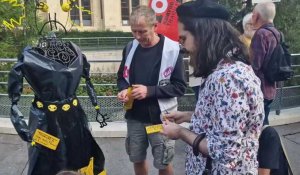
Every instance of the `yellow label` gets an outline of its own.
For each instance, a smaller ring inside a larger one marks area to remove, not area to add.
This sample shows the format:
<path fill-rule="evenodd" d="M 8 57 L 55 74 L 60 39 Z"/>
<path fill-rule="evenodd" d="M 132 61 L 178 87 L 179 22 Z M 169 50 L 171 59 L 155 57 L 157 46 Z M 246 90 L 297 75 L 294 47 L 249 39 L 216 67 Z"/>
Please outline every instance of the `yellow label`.
<path fill-rule="evenodd" d="M 157 133 L 158 132 L 162 131 L 162 127 L 163 129 L 162 124 L 159 124 L 155 125 L 147 126 L 146 129 L 147 134 Z"/>
<path fill-rule="evenodd" d="M 36 130 L 33 137 L 33 141 L 50 149 L 55 150 L 56 150 L 59 143 L 60 139 L 57 138 L 41 130 L 37 129 Z"/>
<path fill-rule="evenodd" d="M 88 166 L 84 167 L 79 170 L 80 173 L 86 175 L 94 175 L 94 158 L 93 157 L 91 158 L 90 159 Z"/>

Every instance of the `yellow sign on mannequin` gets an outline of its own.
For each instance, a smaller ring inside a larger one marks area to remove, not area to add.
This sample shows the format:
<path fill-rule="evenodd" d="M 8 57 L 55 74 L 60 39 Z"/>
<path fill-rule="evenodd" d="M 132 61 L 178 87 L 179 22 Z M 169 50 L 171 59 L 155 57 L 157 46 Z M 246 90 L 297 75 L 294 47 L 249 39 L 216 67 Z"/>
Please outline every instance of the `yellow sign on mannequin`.
<path fill-rule="evenodd" d="M 57 150 L 56 149 L 60 141 L 60 139 L 53 136 L 39 129 L 36 129 L 36 130 L 33 137 L 33 142 L 35 142 L 48 148 L 53 150 Z"/>

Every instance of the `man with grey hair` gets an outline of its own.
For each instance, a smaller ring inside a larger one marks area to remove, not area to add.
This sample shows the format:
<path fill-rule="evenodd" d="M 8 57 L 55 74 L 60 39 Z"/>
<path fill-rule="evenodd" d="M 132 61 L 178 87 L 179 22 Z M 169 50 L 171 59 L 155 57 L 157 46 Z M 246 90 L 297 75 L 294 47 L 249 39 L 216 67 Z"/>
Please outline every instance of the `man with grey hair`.
<path fill-rule="evenodd" d="M 159 133 L 147 133 L 145 127 L 162 123 L 161 116 L 166 113 L 177 110 L 177 101 L 176 97 L 183 96 L 186 86 L 184 79 L 183 59 L 179 51 L 179 43 L 171 40 L 167 37 L 156 33 L 157 25 L 155 12 L 150 8 L 146 6 L 141 6 L 132 12 L 130 19 L 130 24 L 132 33 L 135 39 L 126 46 L 123 51 L 123 58 L 118 73 L 117 85 L 119 90 L 117 98 L 127 106 L 125 116 L 127 123 L 127 127 L 126 150 L 131 162 L 134 162 L 134 170 L 136 175 L 148 175 L 148 166 L 146 160 L 147 149 L 150 143 L 154 160 L 153 163 L 155 168 L 159 169 L 159 175 L 174 175 L 171 163 L 174 156 L 174 151 L 175 141 L 167 138 Z M 133 100 L 133 105 L 127 104 Z"/>
<path fill-rule="evenodd" d="M 274 50 L 277 45 L 277 40 L 280 41 L 280 33 L 274 26 L 273 21 L 276 13 L 275 4 L 273 3 L 259 3 L 254 7 L 252 18 L 252 22 L 253 28 L 257 30 L 254 35 L 252 39 L 250 49 L 250 53 L 252 64 L 253 69 L 256 74 L 261 80 L 261 88 L 264 95 L 264 111 L 265 109 L 264 129 L 269 123 L 268 117 L 270 110 L 270 105 L 275 97 L 276 93 L 276 86 L 275 82 L 270 82 L 265 78 L 264 74 L 264 70 L 268 69 L 268 62 Z M 259 164 L 258 175 L 287 175 L 286 165 L 287 163 L 282 152 L 280 142 L 278 135 L 275 130 L 270 127 L 262 131 L 259 141 L 258 160 Z"/>
<path fill-rule="evenodd" d="M 256 74 L 261 80 L 261 88 L 264 95 L 264 104 L 265 114 L 264 125 L 269 124 L 268 118 L 270 110 L 270 106 L 275 97 L 276 93 L 276 86 L 275 82 L 269 82 L 266 78 L 265 80 L 264 72 L 268 67 L 268 62 L 274 50 L 277 45 L 277 40 L 280 41 L 280 33 L 274 26 L 273 21 L 276 13 L 275 4 L 270 2 L 266 3 L 260 3 L 255 6 L 253 12 L 252 19 L 252 23 L 253 27 L 256 31 L 252 39 L 250 47 L 250 57 L 252 62 L 252 66 Z"/>

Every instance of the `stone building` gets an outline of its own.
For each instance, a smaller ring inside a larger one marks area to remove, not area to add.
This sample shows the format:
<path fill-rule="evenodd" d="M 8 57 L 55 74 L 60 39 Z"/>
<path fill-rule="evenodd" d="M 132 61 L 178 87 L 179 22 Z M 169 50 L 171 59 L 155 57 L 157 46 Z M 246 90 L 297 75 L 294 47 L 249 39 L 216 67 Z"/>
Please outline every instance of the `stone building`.
<path fill-rule="evenodd" d="M 67 28 L 70 28 L 73 23 L 72 29 L 82 31 L 103 31 L 105 30 L 130 32 L 129 21 L 129 16 L 133 8 L 139 5 L 148 5 L 150 0 L 74 0 L 75 6 L 70 12 L 65 12 L 61 9 L 61 5 L 68 0 L 45 0 L 49 7 L 49 12 L 52 19 L 53 19 L 56 12 L 56 19 L 63 24 L 67 24 Z M 168 0 L 152 0 L 159 8 L 167 4 Z M 46 13 L 39 14 L 46 19 L 50 16 Z M 182 2 L 182 0 L 177 1 Z"/>

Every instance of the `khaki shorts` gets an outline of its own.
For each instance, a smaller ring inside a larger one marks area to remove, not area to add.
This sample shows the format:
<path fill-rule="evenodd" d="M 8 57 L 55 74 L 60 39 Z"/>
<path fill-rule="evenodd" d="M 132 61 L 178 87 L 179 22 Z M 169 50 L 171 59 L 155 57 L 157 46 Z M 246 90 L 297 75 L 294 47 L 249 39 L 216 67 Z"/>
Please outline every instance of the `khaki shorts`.
<path fill-rule="evenodd" d="M 152 124 L 147 124 L 134 120 L 127 119 L 127 137 L 125 143 L 126 151 L 129 156 L 131 162 L 136 163 L 146 160 L 147 150 L 150 142 L 152 149 L 152 154 L 154 159 L 153 163 L 155 168 L 160 169 L 165 169 L 168 164 L 173 160 L 175 147 L 175 140 L 171 140 L 167 138 L 159 133 L 156 133 L 147 135 L 145 127 Z"/>

